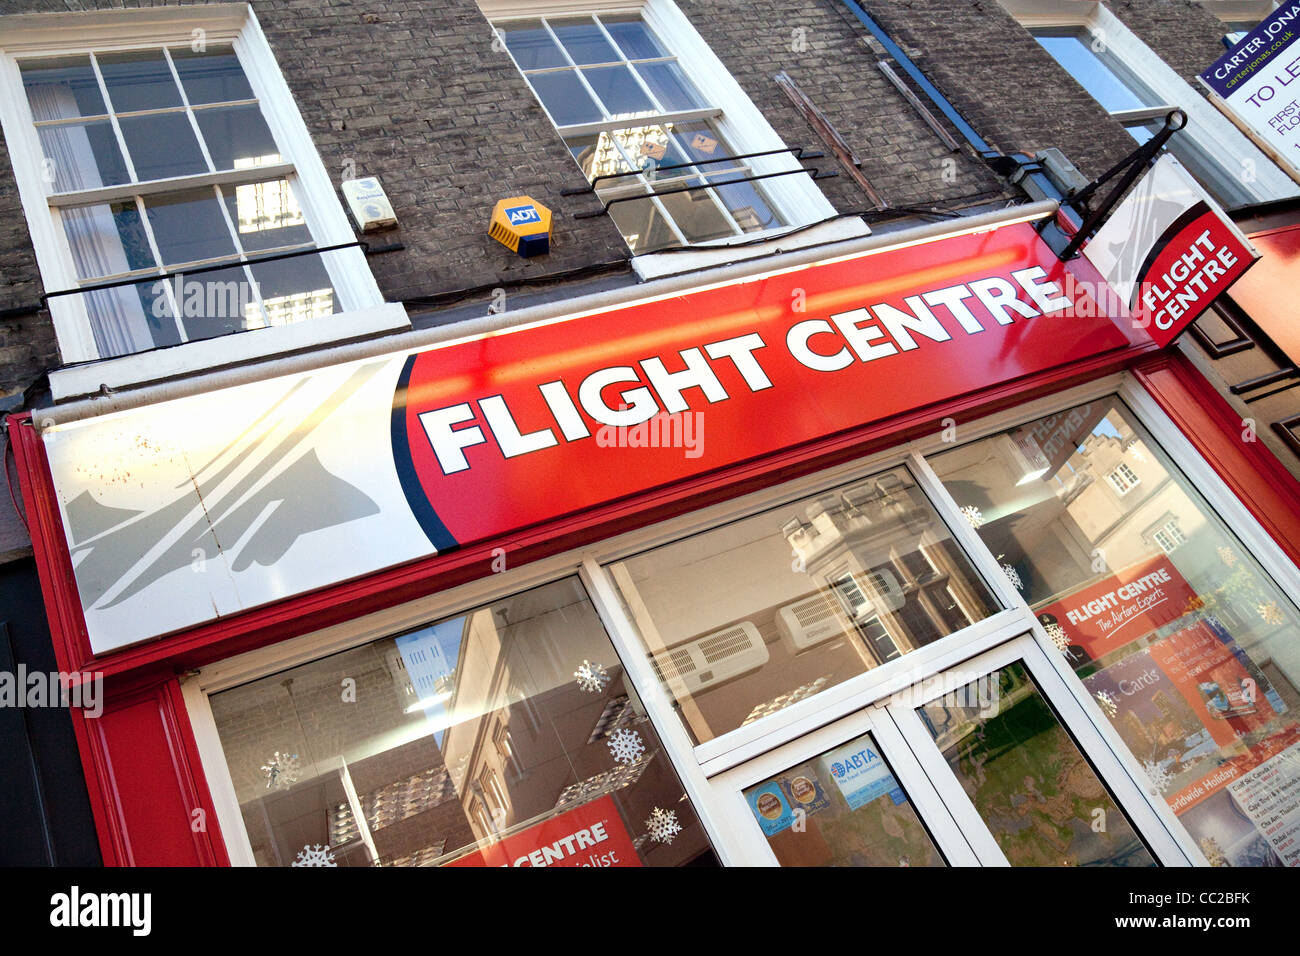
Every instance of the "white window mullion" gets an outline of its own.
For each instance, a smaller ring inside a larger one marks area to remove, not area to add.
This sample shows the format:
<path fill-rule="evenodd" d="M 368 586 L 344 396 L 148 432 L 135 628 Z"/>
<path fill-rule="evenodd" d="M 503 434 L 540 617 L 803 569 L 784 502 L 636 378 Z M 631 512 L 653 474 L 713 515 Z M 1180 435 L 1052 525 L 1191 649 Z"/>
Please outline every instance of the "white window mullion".
<path fill-rule="evenodd" d="M 166 62 L 183 104 L 185 113 L 199 145 L 205 162 L 210 172 L 216 172 L 216 167 L 211 157 L 205 140 L 189 102 L 188 97 L 167 47 L 163 47 L 162 51 Z"/>
<path fill-rule="evenodd" d="M 615 121 L 602 99 L 598 96 L 583 74 L 582 70 L 571 57 L 544 17 L 541 22 L 547 33 L 561 53 L 565 60 L 573 70 L 575 75 L 585 90 L 591 97 L 593 102 L 600 110 L 604 121 L 609 122 Z"/>
<path fill-rule="evenodd" d="M 269 314 L 266 309 L 258 286 L 246 261 L 249 257 L 243 246 L 236 226 L 231 217 L 220 186 L 214 185 L 213 190 L 224 221 L 229 231 L 240 261 L 244 263 L 241 270 L 245 280 L 254 297 L 259 314 L 262 318 L 262 327 L 270 325 Z M 245 315 L 244 319 L 246 324 L 249 316 Z"/>
<path fill-rule="evenodd" d="M 73 224 L 63 208 L 120 203 L 140 209 L 152 196 L 281 176 L 291 182 L 315 246 L 343 245 L 356 237 L 254 12 L 248 5 L 214 4 L 151 10 L 121 9 L 103 13 L 102 23 L 81 23 L 59 13 L 7 19 L 0 61 L 0 107 L 23 208 L 46 290 L 72 290 L 126 278 L 146 283 L 154 270 L 125 270 L 114 260 L 115 275 L 82 279 L 72 243 L 81 233 L 80 218 Z M 320 255 L 336 295 L 333 303 L 309 297 L 312 310 L 298 309 L 293 314 L 313 319 L 248 342 L 212 344 L 190 341 L 184 330 L 183 299 L 170 283 L 153 297 L 159 307 L 170 305 L 180 341 L 187 343 L 169 359 L 177 375 L 367 334 L 409 328 L 409 319 L 402 305 L 386 303 L 359 247 Z M 100 316 L 91 297 L 83 292 L 49 300 L 63 367 L 50 370 L 51 392 L 57 400 L 86 394 L 100 383 L 122 388 L 155 379 L 158 364 L 140 357 L 101 353 L 95 335 Z M 121 157 L 122 184 L 54 193 L 44 174 L 42 127 L 76 128 L 95 121 L 100 137 L 107 127 Z M 23 69 L 31 63 L 76 57 L 104 103 L 97 115 L 37 120 L 24 89 Z M 216 170 L 215 158 L 222 144 L 203 135 L 200 110 L 251 107 L 259 110 L 285 163 L 259 168 Z M 150 51 L 163 57 L 178 97 L 177 106 L 118 112 L 101 58 L 112 52 Z M 232 51 L 252 90 L 248 97 L 211 104 L 192 103 L 181 77 L 181 63 L 170 50 L 182 51 L 201 27 L 209 43 Z M 203 158 L 201 173 L 141 181 L 148 172 L 140 165 L 156 154 L 165 158 L 172 145 L 164 138 L 132 135 L 134 157 L 124 133 L 132 117 L 161 117 L 184 112 Z M 147 314 L 145 323 L 132 314 L 133 343 L 144 351 L 156 344 L 157 318 Z M 142 213 L 147 247 L 160 259 L 159 240 Z M 352 322 L 340 315 L 319 315 L 329 303 L 335 313 L 354 313 Z"/>
<path fill-rule="evenodd" d="M 169 271 L 162 255 L 147 214 L 147 210 L 142 197 L 136 196 L 135 201 L 140 220 L 151 250 L 163 279 L 164 291 L 172 310 L 172 314 L 181 342 L 188 342 L 188 337 L 182 319 L 181 303 L 174 294 L 175 287 L 174 276 L 167 278 L 165 274 Z"/>
<path fill-rule="evenodd" d="M 575 74 L 580 82 L 602 114 L 602 124 L 623 124 L 623 121 L 615 120 L 604 103 L 594 90 L 550 26 L 546 19 L 542 18 L 540 22 L 545 30 Z M 689 244 L 685 237 L 659 199 L 650 199 L 678 242 L 684 245 Z M 609 133 L 611 143 L 628 164 L 630 169 L 638 169 L 637 165 L 629 161 L 626 154 L 613 136 Z M 649 188 L 650 194 L 653 195 L 653 189 Z M 542 98 L 538 97 L 539 104 Z"/>
<path fill-rule="evenodd" d="M 652 104 L 657 117 L 666 114 L 664 106 L 627 59 L 620 62 L 628 71 L 636 83 Z M 711 186 L 704 191 L 716 208 L 732 228 L 733 235 L 743 234 L 744 230 L 739 225 L 726 206 L 716 194 L 717 190 Z M 608 32 L 598 16 L 592 16 L 602 35 L 615 51 L 621 52 L 621 49 Z M 677 140 L 680 153 L 689 159 L 689 154 L 680 148 L 680 139 L 667 127 L 671 121 L 662 121 L 661 127 L 670 139 Z M 653 62 L 676 62 L 676 57 L 660 58 Z M 674 232 L 681 233 L 674 225 Z M 709 185 L 706 176 L 704 185 Z"/>
<path fill-rule="evenodd" d="M 624 669 L 625 679 L 641 702 L 691 801 L 715 851 L 724 865 L 735 865 L 739 862 L 731 857 L 732 841 L 720 825 L 727 815 L 717 802 L 718 793 L 709 785 L 694 755 L 694 749 L 660 682 L 655 676 L 635 628 L 619 598 L 616 586 L 604 568 L 588 557 L 579 568 L 579 577 L 595 610 L 603 625 Z"/>
<path fill-rule="evenodd" d="M 618 63 L 627 68 L 637 84 L 653 105 L 656 114 L 661 115 L 666 112 L 662 104 L 632 66 L 628 60 L 624 59 Z M 615 51 L 620 51 L 620 48 L 606 29 L 598 16 L 592 16 L 602 35 Z M 676 58 L 672 56 L 669 61 L 675 62 Z"/>
<path fill-rule="evenodd" d="M 96 57 L 94 53 L 89 53 L 89 59 L 108 113 L 109 121 L 114 133 L 131 182 L 135 183 L 139 181 L 132 158 L 129 152 L 111 101 L 109 93 Z"/>
<path fill-rule="evenodd" d="M 632 200 L 628 202 L 637 202 L 648 201 L 652 204 L 671 231 L 678 243 L 688 244 L 688 241 L 659 198 L 651 198 L 647 200 Z M 604 134 L 608 136 L 612 147 L 616 150 L 630 171 L 636 171 L 640 168 L 627 153 L 613 132 Z M 649 197 L 655 197 L 654 187 L 642 173 L 634 177 L 630 176 L 624 177 L 624 181 L 631 180 L 630 185 L 640 186 Z"/>
<path fill-rule="evenodd" d="M 1004 606 L 1023 615 L 1025 629 L 1077 703 L 1083 708 L 1090 725 L 1102 738 L 1109 752 L 1123 768 L 1131 783 L 1140 789 L 1145 804 L 1160 820 L 1164 834 L 1143 833 L 1151 839 L 1161 836 L 1173 842 L 1191 862 L 1200 863 L 1204 861 L 1203 855 L 1180 825 L 1166 802 L 1142 787 L 1143 772 L 1123 740 L 1048 636 L 1031 607 L 1002 571 L 1000 564 L 961 511 L 959 505 L 922 453 L 912 452 L 910 469 L 925 493 L 949 526 L 954 538 L 975 567 L 979 570 Z"/>
<path fill-rule="evenodd" d="M 713 203 L 717 209 L 731 226 L 733 231 L 733 235 L 742 235 L 744 231 L 720 197 L 717 193 L 717 187 L 710 183 L 704 170 L 699 167 L 695 167 L 699 176 L 704 179 L 707 188 L 703 190 Z M 681 140 L 676 132 L 670 132 L 668 135 L 678 142 L 680 151 L 689 157 L 680 146 Z M 732 147 L 723 139 L 719 139 L 720 144 L 730 151 Z"/>

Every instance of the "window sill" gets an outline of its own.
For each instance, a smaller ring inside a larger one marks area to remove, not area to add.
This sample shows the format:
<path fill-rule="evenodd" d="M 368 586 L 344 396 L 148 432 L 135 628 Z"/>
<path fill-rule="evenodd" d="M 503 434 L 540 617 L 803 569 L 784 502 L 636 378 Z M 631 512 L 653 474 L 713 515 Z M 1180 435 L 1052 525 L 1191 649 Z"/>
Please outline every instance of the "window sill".
<path fill-rule="evenodd" d="M 335 314 L 294 324 L 247 331 L 152 351 L 86 363 L 49 372 L 50 393 L 56 402 L 98 393 L 103 385 L 116 389 L 145 384 L 232 365 L 274 358 L 283 354 L 371 335 L 410 328 L 410 322 L 404 306 L 399 303 L 384 303 L 380 305 Z"/>
<path fill-rule="evenodd" d="M 864 220 L 858 217 L 847 217 L 805 228 L 793 227 L 764 241 L 745 246 L 753 237 L 743 236 L 724 244 L 691 247 L 670 251 L 647 253 L 633 258 L 631 262 L 639 278 L 644 281 L 765 256 L 780 252 L 869 235 L 871 231 Z"/>

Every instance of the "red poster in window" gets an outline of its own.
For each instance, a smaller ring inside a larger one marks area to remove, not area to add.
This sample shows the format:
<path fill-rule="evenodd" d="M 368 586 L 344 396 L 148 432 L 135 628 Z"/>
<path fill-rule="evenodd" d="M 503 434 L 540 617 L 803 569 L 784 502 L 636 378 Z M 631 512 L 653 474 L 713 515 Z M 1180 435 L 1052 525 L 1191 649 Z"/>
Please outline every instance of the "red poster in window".
<path fill-rule="evenodd" d="M 1196 713 L 1216 743 L 1222 746 L 1234 743 L 1247 734 L 1266 725 L 1277 715 L 1236 651 L 1235 646 L 1227 642 L 1201 621 L 1161 640 L 1150 648 L 1151 658 L 1172 681 L 1179 692 Z"/>
<path fill-rule="evenodd" d="M 461 857 L 446 865 L 469 867 L 638 867 L 642 865 L 612 798 L 607 795 L 519 832 L 505 837 L 501 841 Z"/>
<path fill-rule="evenodd" d="M 1185 614 L 1196 594 L 1167 556 L 1162 555 L 1134 564 L 1063 599 L 1038 609 L 1040 620 L 1048 614 L 1065 630 L 1071 645 L 1081 647 L 1095 659 Z"/>

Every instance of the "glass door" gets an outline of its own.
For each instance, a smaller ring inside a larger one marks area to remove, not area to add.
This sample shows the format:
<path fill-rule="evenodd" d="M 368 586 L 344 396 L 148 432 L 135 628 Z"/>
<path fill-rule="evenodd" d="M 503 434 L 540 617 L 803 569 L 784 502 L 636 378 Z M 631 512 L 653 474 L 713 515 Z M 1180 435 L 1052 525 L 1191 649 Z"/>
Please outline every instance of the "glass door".
<path fill-rule="evenodd" d="M 1027 634 L 891 699 L 884 708 L 983 864 L 1021 866 L 1130 866 L 1181 865 L 1187 862 L 1177 843 L 1087 717 L 1038 645 Z"/>
<path fill-rule="evenodd" d="M 1186 865 L 1187 858 L 1085 715 L 1037 644 L 1027 634 L 951 669 L 933 674 L 884 700 L 714 778 L 718 806 L 730 820 L 730 834 L 748 864 L 792 866 L 931 866 L 954 865 L 1047 866 L 1127 866 Z"/>
<path fill-rule="evenodd" d="M 977 865 L 981 862 L 883 709 L 871 706 L 713 778 L 714 808 L 739 863 L 746 865 L 817 866 L 916 866 Z"/>

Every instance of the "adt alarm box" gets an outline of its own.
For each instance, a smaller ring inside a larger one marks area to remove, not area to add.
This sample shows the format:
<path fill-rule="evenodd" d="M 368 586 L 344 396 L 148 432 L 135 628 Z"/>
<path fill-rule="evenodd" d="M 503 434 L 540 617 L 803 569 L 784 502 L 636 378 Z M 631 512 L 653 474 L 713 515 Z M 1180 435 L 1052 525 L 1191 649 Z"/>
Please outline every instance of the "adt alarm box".
<path fill-rule="evenodd" d="M 489 235 L 523 257 L 531 257 L 549 252 L 549 240 L 551 224 L 551 213 L 549 209 L 527 196 L 519 196 L 498 201 L 493 210 L 489 231 Z"/>

